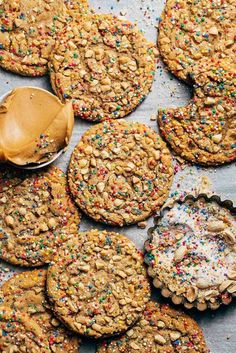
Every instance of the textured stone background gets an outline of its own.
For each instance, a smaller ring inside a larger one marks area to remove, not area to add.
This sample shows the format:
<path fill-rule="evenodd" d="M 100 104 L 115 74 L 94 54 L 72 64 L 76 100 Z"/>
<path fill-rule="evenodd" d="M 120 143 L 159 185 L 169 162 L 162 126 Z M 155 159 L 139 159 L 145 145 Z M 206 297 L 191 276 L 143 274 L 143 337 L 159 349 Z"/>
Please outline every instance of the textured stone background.
<path fill-rule="evenodd" d="M 149 119 L 154 115 L 160 107 L 168 107 L 185 105 L 191 96 L 191 89 L 168 73 L 166 71 L 161 63 L 158 63 L 155 82 L 151 93 L 140 107 L 127 118 L 128 119 L 145 123 L 157 130 L 156 122 Z M 212 191 L 223 199 L 231 199 L 236 206 L 236 163 L 230 165 L 218 168 L 202 168 L 194 166 L 188 166 L 180 167 L 177 163 L 175 179 L 172 190 L 172 194 L 180 194 L 185 191 L 190 192 L 197 188 L 203 175 L 208 177 L 212 184 Z M 195 318 L 203 329 L 206 337 L 207 342 L 212 353 L 236 353 L 236 299 L 230 306 L 221 308 L 216 312 L 209 312 L 203 313 L 189 312 Z M 164 0 L 90 0 L 91 6 L 99 12 L 112 12 L 118 15 L 125 15 L 126 18 L 138 22 L 139 27 L 143 30 L 147 38 L 154 41 L 156 40 L 156 30 L 155 26 L 162 11 L 164 6 Z M 0 96 L 15 87 L 28 85 L 41 87 L 50 90 L 50 85 L 47 77 L 34 79 L 26 78 L 8 73 L 0 69 Z M 77 119 L 71 143 L 66 153 L 61 157 L 57 163 L 62 169 L 66 170 L 70 157 L 72 151 L 83 132 L 89 128 L 91 124 Z M 124 234 L 134 241 L 141 250 L 147 237 L 147 230 L 153 223 L 152 217 L 148 222 L 148 227 L 142 230 L 135 226 L 125 227 L 121 229 L 114 229 Z M 84 230 L 96 227 L 100 229 L 106 228 L 105 226 L 95 223 L 83 216 L 80 230 Z M 12 275 L 13 268 L 3 263 L 0 266 L 0 280 L 3 281 Z M 80 351 L 82 353 L 95 353 L 95 345 L 91 342 L 85 341 Z M 153 297 L 158 298 L 158 293 L 154 290 Z"/>

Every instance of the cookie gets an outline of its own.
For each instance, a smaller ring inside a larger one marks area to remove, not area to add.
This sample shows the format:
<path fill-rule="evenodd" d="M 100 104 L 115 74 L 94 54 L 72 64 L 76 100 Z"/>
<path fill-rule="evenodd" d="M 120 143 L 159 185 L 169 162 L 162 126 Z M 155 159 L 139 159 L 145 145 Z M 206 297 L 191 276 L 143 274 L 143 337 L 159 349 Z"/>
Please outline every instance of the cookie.
<path fill-rule="evenodd" d="M 24 179 L 24 177 L 19 169 L 15 169 L 11 168 L 12 169 L 6 168 L 1 163 L 0 165 L 0 197 L 1 199 L 3 193 L 9 189 L 21 183 Z"/>
<path fill-rule="evenodd" d="M 191 197 L 182 202 L 176 202 L 171 209 L 167 208 L 163 210 L 162 217 L 158 219 L 156 227 L 151 233 L 151 238 L 146 245 L 147 252 L 146 257 L 146 261 L 149 265 L 148 274 L 155 279 L 153 283 L 155 287 L 160 288 L 163 296 L 170 297 L 175 304 L 183 304 L 187 308 L 195 307 L 200 310 L 204 310 L 208 307 L 212 309 L 216 309 L 222 304 L 229 304 L 233 297 L 236 296 L 236 216 L 228 209 L 222 206 L 216 198 L 209 199 L 203 196 L 196 198 Z"/>
<path fill-rule="evenodd" d="M 56 253 L 59 247 L 76 232 L 80 221 L 80 216 L 76 208 L 70 199 L 66 189 L 67 187 L 66 178 L 63 172 L 59 169 L 55 167 L 51 167 L 46 170 L 40 172 L 36 174 L 28 173 L 21 175 L 22 181 L 17 185 L 0 190 L 0 258 L 15 265 L 28 266 L 39 266 L 49 262 Z M 7 173 L 5 168 L 0 168 L 0 181 L 3 174 L 3 179 L 11 175 L 11 169 Z M 12 182 L 9 178 L 10 186 Z M 21 171 L 18 173 L 25 173 Z"/>
<path fill-rule="evenodd" d="M 44 337 L 42 330 L 38 324 L 33 320 L 25 313 L 17 312 L 9 308 L 0 306 L 0 351 L 4 353 L 7 352 L 27 352 L 42 353 L 51 352 L 47 342 Z"/>
<path fill-rule="evenodd" d="M 6 1 L 0 0 L 1 7 L 0 20 L 1 31 L 0 32 L 0 67 L 22 75 L 31 76 L 41 76 L 47 73 L 47 67 L 48 59 L 55 41 L 55 34 L 65 26 L 66 22 L 66 8 L 63 0 L 33 0 L 10 0 Z"/>
<path fill-rule="evenodd" d="M 171 72 L 179 78 L 187 81 L 190 79 L 193 68 L 200 72 L 202 62 L 210 63 L 213 59 L 219 59 L 227 57 L 233 62 L 235 59 L 236 46 L 235 42 L 236 28 L 236 10 L 235 1 L 228 0 L 224 1 L 213 2 L 206 0 L 198 0 L 197 2 L 193 0 L 168 0 L 160 22 L 159 29 L 158 43 L 161 56 Z"/>
<path fill-rule="evenodd" d="M 188 353 L 209 353 L 205 341 L 202 331 L 196 322 L 191 318 L 182 312 L 173 309 L 167 305 L 161 305 L 151 301 L 147 305 L 145 310 L 139 322 L 129 330 L 122 336 L 114 340 L 105 341 L 98 345 L 97 349 L 97 353 L 133 353 L 137 352 L 148 353 L 154 353 L 158 352 L 163 353 L 171 352 Z"/>
<path fill-rule="evenodd" d="M 172 182 L 173 173 L 171 156 L 166 146 L 155 131 L 140 123 L 121 121 L 107 121 L 90 128 L 82 137 L 72 155 L 68 173 L 70 189 L 78 206 L 94 220 L 117 226 L 139 222 L 147 218 L 165 202 Z"/>
<path fill-rule="evenodd" d="M 188 161 L 195 163 L 209 166 L 232 162 L 236 157 L 236 78 L 235 74 L 236 70 L 236 65 L 231 65 L 226 61 L 219 61 L 217 66 L 214 63 L 208 71 L 206 66 L 201 74 L 194 76 L 195 85 L 193 98 L 187 106 L 176 108 L 161 110 L 158 116 L 158 121 L 161 133 L 165 139 L 176 153 Z"/>
<path fill-rule="evenodd" d="M 90 231 L 82 233 L 67 242 L 60 250 L 57 257 L 49 267 L 47 279 L 47 290 L 49 299 L 56 316 L 69 328 L 81 335 L 96 338 L 111 336 L 125 331 L 138 320 L 150 297 L 150 290 L 142 255 L 131 241 L 122 235 L 113 232 L 90 230 Z"/>
<path fill-rule="evenodd" d="M 1 299 L 1 305 L 7 306 L 13 310 L 25 313 L 37 323 L 41 327 L 43 336 L 48 342 L 51 351 L 55 353 L 62 353 L 66 352 L 71 353 L 78 353 L 78 349 L 80 341 L 77 337 L 71 335 L 60 323 L 54 316 L 51 311 L 45 295 L 46 283 L 46 277 L 47 271 L 42 269 L 33 271 L 23 272 L 16 275 L 6 282 L 4 284 L 0 289 Z"/>
<path fill-rule="evenodd" d="M 78 337 L 72 336 L 60 323 L 54 316 L 51 311 L 45 295 L 46 283 L 46 277 L 47 271 L 42 269 L 41 270 L 37 270 L 20 273 L 9 280 L 1 287 L 1 301 L 3 305 L 11 308 L 17 311 L 25 312 L 37 322 L 43 330 L 43 335 L 47 338 L 51 350 L 56 353 L 68 352 L 73 353 L 77 353 L 80 341 Z"/>
<path fill-rule="evenodd" d="M 135 109 L 145 98 L 150 90 L 154 79 L 157 51 L 155 44 L 148 42 L 135 25 L 125 20 L 119 19 L 111 15 L 91 15 L 80 18 L 78 22 L 71 23 L 60 35 L 57 43 L 53 51 L 49 65 L 52 87 L 62 101 L 72 100 L 74 109 L 75 115 L 90 121 L 101 121 L 109 118 L 114 119 L 124 117 Z"/>

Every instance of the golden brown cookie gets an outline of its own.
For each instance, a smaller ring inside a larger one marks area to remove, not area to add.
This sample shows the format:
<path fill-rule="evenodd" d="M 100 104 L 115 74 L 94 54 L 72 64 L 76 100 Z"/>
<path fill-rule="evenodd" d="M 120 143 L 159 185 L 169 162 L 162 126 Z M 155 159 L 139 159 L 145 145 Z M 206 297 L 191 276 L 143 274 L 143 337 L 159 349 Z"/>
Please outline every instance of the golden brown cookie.
<path fill-rule="evenodd" d="M 46 285 L 46 279 L 47 271 L 42 269 L 33 271 L 23 272 L 16 275 L 6 282 L 4 284 L 0 289 L 1 299 L 1 304 L 10 308 L 16 311 L 19 311 L 27 314 L 41 327 L 43 336 L 48 342 L 51 351 L 55 353 L 78 353 L 80 341 L 78 337 L 74 336 L 60 324 L 60 323 L 54 316 L 51 311 L 45 295 Z"/>
<path fill-rule="evenodd" d="M 205 65 L 201 74 L 195 74 L 194 79 L 195 84 L 193 98 L 188 105 L 184 107 L 160 110 L 158 120 L 161 133 L 165 139 L 170 145 L 175 152 L 183 158 L 194 163 L 206 165 L 217 165 L 231 162 L 236 159 L 236 65 L 232 65 L 227 61 L 212 64 L 210 70 Z"/>
<path fill-rule="evenodd" d="M 146 247 L 147 253 L 145 258 L 149 266 L 148 272 L 150 276 L 154 278 L 153 283 L 155 287 L 160 288 L 163 296 L 170 297 L 175 304 L 183 304 L 187 308 L 195 307 L 201 311 L 209 308 L 216 309 L 222 304 L 229 304 L 234 296 L 236 296 L 236 217 L 230 210 L 224 207 L 216 201 L 215 196 L 210 199 L 200 196 L 197 198 L 190 197 L 183 201 L 176 202 L 171 209 L 167 208 L 163 210 L 162 215 L 157 221 L 156 227 L 152 229 L 150 241 L 147 242 Z"/>
<path fill-rule="evenodd" d="M 0 164 L 0 198 L 3 197 L 4 192 L 5 192 L 9 189 L 21 183 L 24 179 L 24 175 L 22 175 L 22 171 L 18 169 L 8 168 L 5 167 L 5 165 Z"/>
<path fill-rule="evenodd" d="M 144 125 L 139 123 L 121 120 L 101 123 L 91 128 L 83 135 L 81 140 L 73 152 L 68 173 L 70 189 L 78 206 L 86 213 L 95 220 L 109 224 L 121 226 L 141 221 L 147 218 L 165 202 L 172 182 L 173 173 L 171 156 L 166 146 L 155 131 Z"/>
<path fill-rule="evenodd" d="M 36 174 L 32 173 L 23 174 L 24 172 L 20 170 L 22 181 L 16 185 L 12 185 L 11 177 L 9 180 L 10 187 L 0 192 L 0 258 L 15 265 L 28 266 L 39 266 L 50 261 L 57 252 L 58 248 L 73 235 L 77 231 L 80 218 L 78 211 L 71 200 L 67 191 L 66 177 L 62 171 L 55 167 L 51 167 Z M 5 181 L 11 174 L 11 168 L 8 173 L 3 166 L 0 170 L 0 175 L 3 175 Z"/>
<path fill-rule="evenodd" d="M 100 121 L 110 118 L 114 119 L 123 117 L 130 113 L 142 102 L 149 92 L 154 79 L 157 51 L 155 44 L 148 42 L 135 25 L 125 20 L 121 20 L 111 15 L 92 15 L 81 18 L 76 22 L 72 23 L 60 34 L 59 39 L 51 56 L 51 60 L 49 64 L 51 82 L 54 90 L 63 102 L 72 99 L 75 115 L 90 121 Z"/>
<path fill-rule="evenodd" d="M 56 316 L 72 330 L 82 335 L 95 338 L 111 336 L 125 331 L 138 320 L 150 297 L 150 290 L 142 255 L 131 241 L 122 235 L 112 232 L 92 230 L 87 232 L 80 233 L 63 245 L 54 261 L 49 267 L 47 279 L 47 291 L 53 309 Z"/>
<path fill-rule="evenodd" d="M 209 353 L 205 341 L 202 331 L 198 325 L 193 319 L 182 312 L 173 309 L 167 305 L 161 305 L 151 301 L 147 305 L 145 310 L 139 322 L 129 330 L 122 336 L 114 340 L 105 341 L 99 344 L 97 348 L 97 353 L 134 353 L 138 352 L 147 353 L 172 353 L 176 352 L 183 353 Z"/>
<path fill-rule="evenodd" d="M 64 27 L 66 23 L 66 8 L 64 4 L 64 0 L 7 0 L 0 0 L 0 5 L 1 9 L 0 16 L 0 66 L 8 70 L 27 76 L 43 76 L 47 71 L 47 65 L 48 59 L 55 41 L 55 34 Z"/>
<path fill-rule="evenodd" d="M 193 70 L 201 71 L 202 62 L 210 64 L 213 59 L 230 58 L 232 62 L 235 62 L 236 46 L 235 42 L 236 30 L 236 4 L 235 0 L 229 0 L 213 2 L 206 0 L 167 0 L 166 6 L 163 13 L 159 27 L 159 31 L 158 42 L 161 55 L 171 72 L 181 79 L 189 80 Z"/>
<path fill-rule="evenodd" d="M 15 311 L 7 307 L 1 306 L 0 309 L 0 350 L 2 353 L 7 352 L 20 352 L 18 353 L 24 352 L 45 353 L 50 352 L 50 349 L 47 340 L 44 338 L 42 329 L 38 324 L 25 313 Z"/>

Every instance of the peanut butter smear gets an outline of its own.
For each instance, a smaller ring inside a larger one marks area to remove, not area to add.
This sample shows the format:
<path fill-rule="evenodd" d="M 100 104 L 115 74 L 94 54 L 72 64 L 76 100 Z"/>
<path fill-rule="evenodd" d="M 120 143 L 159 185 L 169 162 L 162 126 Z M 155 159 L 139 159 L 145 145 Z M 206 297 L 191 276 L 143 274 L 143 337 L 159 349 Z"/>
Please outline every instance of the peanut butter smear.
<path fill-rule="evenodd" d="M 10 162 L 20 166 L 26 165 L 30 163 L 43 163 L 51 160 L 60 151 L 68 145 L 72 133 L 74 122 L 74 116 L 71 101 L 63 105 L 58 98 L 52 94 L 42 89 L 30 87 L 15 88 L 1 103 L 0 108 L 0 162 Z"/>

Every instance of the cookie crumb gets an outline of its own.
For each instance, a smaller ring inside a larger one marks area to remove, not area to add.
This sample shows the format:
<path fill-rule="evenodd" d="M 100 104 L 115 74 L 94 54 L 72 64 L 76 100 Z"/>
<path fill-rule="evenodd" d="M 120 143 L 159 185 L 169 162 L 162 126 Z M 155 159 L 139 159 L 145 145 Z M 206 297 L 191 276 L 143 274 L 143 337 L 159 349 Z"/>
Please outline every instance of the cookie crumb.
<path fill-rule="evenodd" d="M 126 16 L 127 14 L 127 10 L 126 9 L 122 9 L 120 12 L 121 17 L 122 16 Z"/>
<path fill-rule="evenodd" d="M 147 222 L 146 221 L 142 221 L 137 224 L 139 228 L 144 229 L 146 228 L 147 224 Z"/>
<path fill-rule="evenodd" d="M 195 190 L 195 194 L 198 195 L 202 193 L 209 195 L 212 195 L 212 183 L 210 179 L 207 176 L 203 175 L 202 177 L 201 175 L 200 181 Z"/>
<path fill-rule="evenodd" d="M 150 118 L 151 121 L 156 121 L 157 119 L 157 118 L 156 114 L 152 114 Z"/>

